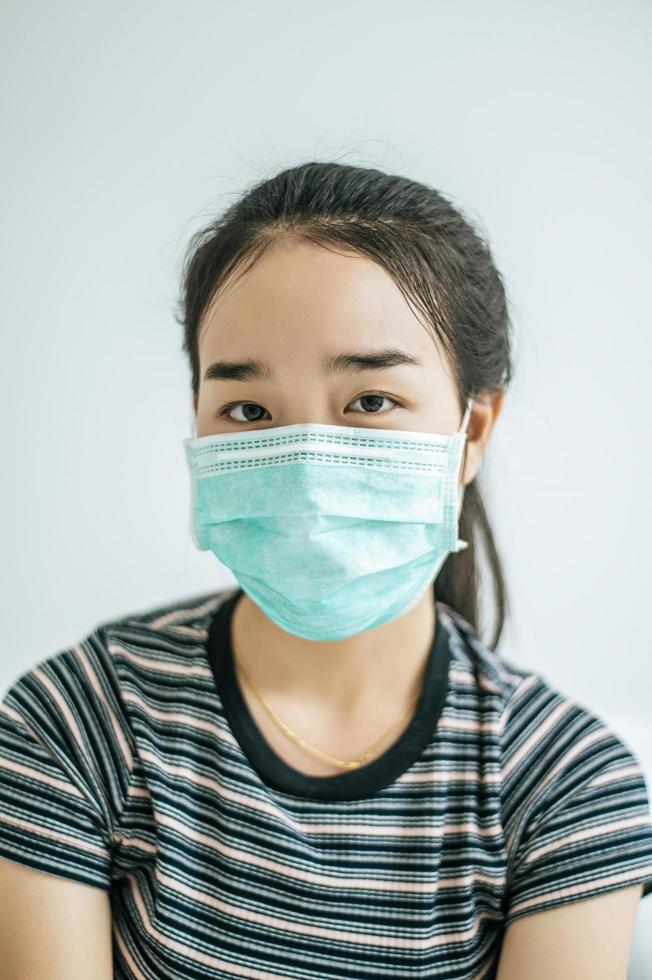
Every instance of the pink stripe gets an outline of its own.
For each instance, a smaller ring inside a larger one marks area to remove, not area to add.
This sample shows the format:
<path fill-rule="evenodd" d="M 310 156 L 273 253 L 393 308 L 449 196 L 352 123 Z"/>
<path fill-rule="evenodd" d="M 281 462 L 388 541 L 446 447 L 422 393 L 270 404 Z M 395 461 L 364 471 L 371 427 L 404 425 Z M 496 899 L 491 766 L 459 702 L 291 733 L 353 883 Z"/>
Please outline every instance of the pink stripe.
<path fill-rule="evenodd" d="M 121 934 L 116 927 L 114 930 L 114 935 L 123 957 L 127 963 L 131 972 L 137 980 L 147 980 L 146 976 L 137 965 L 132 956 Z"/>
<path fill-rule="evenodd" d="M 207 631 L 206 627 L 195 627 L 184 625 L 172 625 L 168 627 L 168 629 L 178 635 L 189 637 L 199 640 L 204 640 L 207 636 Z"/>
<path fill-rule="evenodd" d="M 442 785 L 452 782 L 458 782 L 465 786 L 497 784 L 501 783 L 501 775 L 497 772 L 484 772 L 480 774 L 461 770 L 452 770 L 437 772 L 429 770 L 406 772 L 399 777 L 395 784 L 404 783 L 431 783 L 435 785 Z"/>
<path fill-rule="evenodd" d="M 522 864 L 526 866 L 544 855 L 561 850 L 568 845 L 587 839 L 613 834 L 639 826 L 649 827 L 649 819 L 644 815 L 620 820 L 605 824 L 576 831 L 540 847 L 529 854 Z M 586 818 L 591 818 L 589 813 Z"/>
<path fill-rule="evenodd" d="M 0 821 L 4 823 L 49 839 L 58 841 L 67 845 L 77 851 L 82 850 L 99 856 L 105 859 L 109 859 L 109 854 L 106 848 L 99 847 L 84 840 L 61 833 L 52 829 L 48 829 L 23 819 L 16 818 L 4 812 L 0 816 Z"/>
<path fill-rule="evenodd" d="M 27 732 L 28 736 L 37 744 L 51 760 L 52 754 L 38 733 L 31 728 L 21 714 L 20 714 L 9 705 L 2 703 L 0 706 L 0 712 L 6 715 L 19 725 L 22 733 Z"/>
<path fill-rule="evenodd" d="M 195 730 L 208 732 L 218 736 L 222 733 L 220 727 L 216 722 L 205 721 L 179 711 L 169 711 L 154 708 L 146 702 L 139 692 L 127 690 L 123 691 L 123 700 L 138 705 L 148 716 L 172 724 L 182 724 Z"/>
<path fill-rule="evenodd" d="M 484 721 L 480 721 L 473 719 L 466 719 L 449 714 L 450 709 L 446 708 L 442 714 L 437 729 L 439 731 L 453 731 L 479 733 L 487 733 L 500 734 L 499 721 L 490 720 Z"/>
<path fill-rule="evenodd" d="M 508 720 L 514 707 L 519 699 L 525 693 L 532 687 L 536 685 L 540 680 L 539 676 L 535 674 L 531 674 L 520 681 L 507 702 L 501 716 L 500 723 L 500 731 L 503 732 L 507 725 Z"/>
<path fill-rule="evenodd" d="M 543 794 L 549 783 L 579 755 L 592 745 L 610 737 L 610 731 L 604 726 L 587 735 L 571 746 L 550 771 L 537 784 L 528 799 L 528 807 L 532 808 Z M 557 721 L 575 707 L 575 702 L 569 699 L 558 706 L 540 726 L 503 771 L 504 776 L 513 770 L 516 765 L 532 752 L 541 741 L 545 741 L 546 737 Z M 506 844 L 508 852 L 512 847 L 517 827 L 515 823 L 506 839 Z"/>
<path fill-rule="evenodd" d="M 537 799 L 541 796 L 547 786 L 555 777 L 560 772 L 569 766 L 573 759 L 574 759 L 592 745 L 605 739 L 610 737 L 609 729 L 602 727 L 587 735 L 571 746 L 564 756 L 560 758 L 555 766 L 547 773 L 546 777 L 537 783 L 536 792 Z M 532 797 L 530 802 L 534 802 L 534 797 Z"/>
<path fill-rule="evenodd" d="M 639 764 L 631 765 L 622 765 L 622 762 L 619 767 L 616 765 L 597 775 L 587 783 L 587 786 L 595 786 L 605 784 L 611 784 L 618 780 L 633 777 L 639 777 L 643 774 Z"/>
<path fill-rule="evenodd" d="M 475 691 L 477 687 L 484 691 L 500 695 L 502 689 L 491 679 L 487 673 L 480 670 L 475 674 L 471 668 L 456 663 L 449 668 L 449 680 L 464 688 Z"/>
<path fill-rule="evenodd" d="M 22 716 L 10 705 L 8 703 L 2 702 L 0 705 L 0 714 L 4 714 L 12 720 L 19 723 L 20 727 L 24 729 L 28 728 Z"/>
<path fill-rule="evenodd" d="M 537 905 L 541 903 L 574 895 L 581 896 L 591 890 L 603 888 L 612 889 L 621 885 L 633 885 L 639 883 L 637 879 L 646 878 L 652 878 L 652 864 L 642 868 L 609 875 L 590 881 L 586 881 L 574 886 L 563 886 L 557 889 L 521 902 L 517 902 L 511 905 L 509 913 L 515 913 Z"/>
<path fill-rule="evenodd" d="M 181 619 L 190 619 L 200 617 L 215 609 L 221 599 L 225 598 L 228 590 L 224 590 L 223 594 L 217 595 L 214 593 L 210 594 L 210 599 L 201 602 L 198 606 L 189 608 L 174 610 L 164 614 L 146 624 L 149 629 L 159 630 L 173 623 L 177 623 Z M 232 589 L 229 594 L 236 590 Z"/>
<path fill-rule="evenodd" d="M 513 770 L 521 766 L 524 759 L 528 758 L 539 744 L 545 741 L 550 731 L 556 727 L 559 722 L 575 705 L 570 701 L 563 701 L 550 711 L 547 717 L 538 721 L 532 734 L 503 768 L 503 778 L 509 777 Z M 565 758 L 572 757 L 573 749 L 572 747 Z"/>
<path fill-rule="evenodd" d="M 84 739 L 75 719 L 56 685 L 44 672 L 41 666 L 38 665 L 33 668 L 32 673 L 49 693 L 67 724 L 69 730 L 73 735 L 75 740 L 80 748 L 84 749 L 85 744 Z"/>
<path fill-rule="evenodd" d="M 135 847 L 149 854 L 157 854 L 157 846 L 140 838 L 134 837 L 127 837 L 118 835 L 113 838 L 121 846 L 126 846 Z"/>
<path fill-rule="evenodd" d="M 121 727 L 118 723 L 114 713 L 105 696 L 104 692 L 90 663 L 87 651 L 80 644 L 73 647 L 78 659 L 89 682 L 92 687 L 97 699 L 103 706 L 109 717 L 111 724 L 115 741 L 120 747 L 123 759 L 126 761 L 129 772 L 133 771 L 134 759 Z"/>
<path fill-rule="evenodd" d="M 77 786 L 69 781 L 64 780 L 44 774 L 26 765 L 20 763 L 16 763 L 6 758 L 0 758 L 0 767 L 60 790 L 67 796 L 73 796 L 85 801 L 86 799 Z"/>
<path fill-rule="evenodd" d="M 107 647 L 111 653 L 121 655 L 128 661 L 155 671 L 167 674 L 177 674 L 184 678 L 191 676 L 212 677 L 212 673 L 209 667 L 201 664 L 192 664 L 180 661 L 173 663 L 151 657 L 138 655 L 128 650 L 119 643 L 109 640 Z"/>
<path fill-rule="evenodd" d="M 140 787 L 130 783 L 127 790 L 127 797 L 142 798 L 147 798 L 151 796 L 150 789 L 146 786 Z"/>

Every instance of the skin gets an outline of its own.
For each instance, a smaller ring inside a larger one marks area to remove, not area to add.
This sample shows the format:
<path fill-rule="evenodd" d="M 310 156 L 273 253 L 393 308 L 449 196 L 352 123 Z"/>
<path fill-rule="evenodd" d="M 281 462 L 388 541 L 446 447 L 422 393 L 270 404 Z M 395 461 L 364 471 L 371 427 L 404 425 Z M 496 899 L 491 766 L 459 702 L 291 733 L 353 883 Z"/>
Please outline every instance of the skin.
<path fill-rule="evenodd" d="M 637 910 L 642 891 L 641 885 L 620 888 L 604 894 L 524 916 L 511 923 L 504 936 L 496 980 L 606 980 L 627 980 L 631 949 L 635 931 Z"/>
<path fill-rule="evenodd" d="M 113 976 L 112 949 L 112 922 L 109 892 L 0 857 L 0 980 L 110 980 Z"/>
<path fill-rule="evenodd" d="M 307 422 L 452 434 L 463 421 L 451 365 L 389 275 L 371 260 L 356 253 L 341 254 L 310 244 L 284 241 L 273 246 L 237 284 L 223 287 L 203 317 L 198 342 L 201 381 L 197 398 L 193 397 L 198 436 L 237 432 Z M 280 629 L 245 593 L 233 615 L 233 639 L 253 682 L 284 722 L 311 744 L 340 759 L 356 758 L 381 736 L 393 719 L 399 721 L 420 689 L 436 622 L 431 588 L 411 611 L 379 627 L 336 641 L 310 641 Z M 236 662 L 236 671 L 249 708 L 274 749 L 288 762 L 304 772 L 319 775 L 340 771 L 333 764 L 314 758 L 285 735 L 263 709 Z M 464 485 L 474 479 L 503 401 L 502 391 L 474 403 L 467 430 L 467 445 L 460 481 Z M 378 350 L 397 347 L 422 361 L 420 365 L 403 365 L 328 376 L 319 364 L 324 354 Z M 269 363 L 274 380 L 203 379 L 206 368 L 216 360 L 242 361 L 251 358 Z M 398 737 L 398 727 L 377 747 L 376 756 Z M 379 406 L 360 398 L 372 392 L 385 396 Z M 241 405 L 231 405 L 227 417 L 220 412 L 233 401 L 249 404 L 250 422 Z"/>
<path fill-rule="evenodd" d="M 446 433 L 455 432 L 462 420 L 450 366 L 385 272 L 364 257 L 339 255 L 307 245 L 274 247 L 234 290 L 225 289 L 206 316 L 199 342 L 201 368 L 217 359 L 259 358 L 269 362 L 277 376 L 273 382 L 202 381 L 198 399 L 193 399 L 199 435 L 308 421 Z M 307 641 L 278 629 L 245 595 L 234 612 L 234 639 L 256 684 L 286 723 L 310 742 L 340 758 L 350 758 L 367 749 L 394 716 L 398 717 L 419 688 L 434 626 L 433 590 L 428 590 L 416 608 L 390 623 L 346 639 L 326 643 Z M 0 858 L 0 980 L 111 980 L 113 974 L 110 896 L 106 891 Z M 631 886 L 518 919 L 505 932 L 497 978 L 503 980 L 625 980 L 641 886 Z M 422 367 L 399 367 L 327 378 L 318 367 L 321 353 L 373 349 L 388 346 L 399 347 L 423 359 Z M 503 401 L 502 393 L 474 403 L 461 479 L 465 485 L 475 476 Z M 279 753 L 298 768 L 318 775 L 332 771 L 293 746 L 262 710 L 241 675 L 238 680 L 261 731 Z M 252 424 L 217 420 L 213 416 L 223 404 L 238 400 L 260 404 L 270 413 Z M 404 403 L 397 410 L 387 401 L 375 415 L 359 397 L 379 391 Z"/>

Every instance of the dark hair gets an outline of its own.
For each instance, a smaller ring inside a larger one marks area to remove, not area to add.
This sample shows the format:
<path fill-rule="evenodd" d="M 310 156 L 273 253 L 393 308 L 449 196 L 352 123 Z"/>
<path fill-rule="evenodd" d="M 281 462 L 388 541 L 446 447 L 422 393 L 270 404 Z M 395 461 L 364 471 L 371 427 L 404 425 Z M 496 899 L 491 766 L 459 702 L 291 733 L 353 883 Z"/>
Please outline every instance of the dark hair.
<path fill-rule="evenodd" d="M 475 226 L 436 189 L 404 177 L 342 163 L 313 161 L 294 166 L 254 185 L 216 219 L 192 236 L 183 261 L 182 291 L 175 317 L 184 329 L 183 348 L 191 363 L 193 394 L 199 394 L 198 338 L 202 317 L 215 295 L 229 277 L 240 279 L 278 238 L 309 241 L 326 248 L 333 245 L 363 253 L 386 269 L 410 305 L 422 310 L 451 362 L 462 413 L 469 395 L 498 394 L 511 380 L 510 324 L 503 281 L 493 262 L 490 248 Z M 478 476 L 465 487 L 458 532 L 468 547 L 447 557 L 434 583 L 437 598 L 462 615 L 480 636 L 479 607 L 481 580 L 479 561 L 482 545 L 493 584 L 494 635 L 489 645 L 497 647 L 507 612 L 507 594 L 503 570 L 478 483 Z"/>

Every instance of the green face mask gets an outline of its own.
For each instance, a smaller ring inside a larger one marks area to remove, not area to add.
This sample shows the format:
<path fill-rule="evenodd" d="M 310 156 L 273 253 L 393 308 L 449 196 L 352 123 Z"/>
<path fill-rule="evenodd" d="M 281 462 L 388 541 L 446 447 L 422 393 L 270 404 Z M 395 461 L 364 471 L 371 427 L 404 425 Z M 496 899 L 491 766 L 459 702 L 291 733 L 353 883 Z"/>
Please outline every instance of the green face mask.
<path fill-rule="evenodd" d="M 193 541 L 200 550 L 209 550 L 232 571 L 244 591 L 281 629 L 312 640 L 337 640 L 378 626 L 412 609 L 436 577 L 448 554 L 468 545 L 457 536 L 463 494 L 459 474 L 471 403 L 469 399 L 461 428 L 452 435 L 311 423 L 184 439 L 184 445 L 191 478 Z"/>

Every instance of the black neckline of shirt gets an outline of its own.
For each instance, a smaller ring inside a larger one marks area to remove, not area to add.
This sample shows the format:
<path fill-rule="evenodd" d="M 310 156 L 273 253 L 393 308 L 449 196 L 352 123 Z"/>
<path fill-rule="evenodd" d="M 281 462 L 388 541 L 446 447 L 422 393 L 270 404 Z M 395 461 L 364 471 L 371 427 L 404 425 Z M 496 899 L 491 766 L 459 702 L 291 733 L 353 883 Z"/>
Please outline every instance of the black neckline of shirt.
<path fill-rule="evenodd" d="M 221 602 L 211 616 L 207 640 L 207 656 L 226 718 L 233 734 L 241 749 L 262 780 L 271 787 L 306 799 L 353 800 L 366 798 L 394 782 L 418 759 L 430 740 L 440 717 L 448 693 L 451 652 L 449 635 L 442 621 L 435 602 L 435 627 L 422 688 L 411 722 L 394 743 L 375 759 L 357 769 L 330 775 L 314 776 L 303 773 L 286 763 L 272 748 L 258 727 L 243 696 L 234 668 L 231 635 L 231 624 L 234 607 L 243 594 L 241 587 Z"/>

